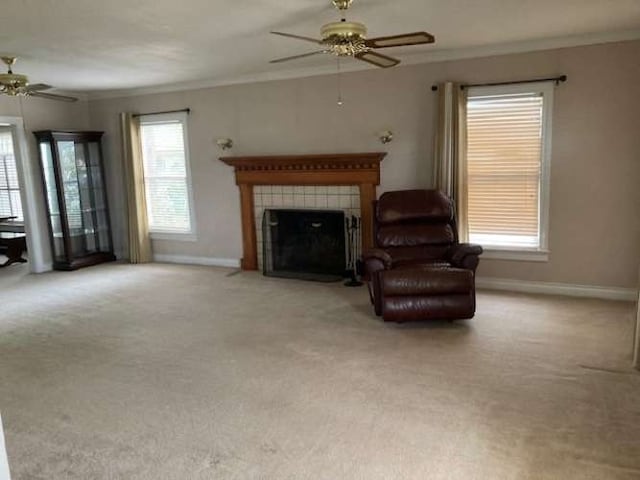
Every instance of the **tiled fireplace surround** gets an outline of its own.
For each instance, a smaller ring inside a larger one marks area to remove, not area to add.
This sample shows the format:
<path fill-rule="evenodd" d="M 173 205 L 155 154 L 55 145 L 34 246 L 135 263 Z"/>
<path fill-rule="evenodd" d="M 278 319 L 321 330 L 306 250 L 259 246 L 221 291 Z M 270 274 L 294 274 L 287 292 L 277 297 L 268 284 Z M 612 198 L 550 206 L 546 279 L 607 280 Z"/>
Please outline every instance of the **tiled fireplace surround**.
<path fill-rule="evenodd" d="M 221 161 L 234 167 L 236 183 L 240 191 L 243 248 L 242 269 L 255 270 L 261 268 L 262 216 L 265 208 L 339 209 L 350 215 L 361 216 L 362 248 L 372 247 L 373 238 L 373 221 L 372 210 L 376 187 L 380 182 L 380 163 L 387 153 L 376 152 L 370 153 L 274 156 L 222 157 Z"/>

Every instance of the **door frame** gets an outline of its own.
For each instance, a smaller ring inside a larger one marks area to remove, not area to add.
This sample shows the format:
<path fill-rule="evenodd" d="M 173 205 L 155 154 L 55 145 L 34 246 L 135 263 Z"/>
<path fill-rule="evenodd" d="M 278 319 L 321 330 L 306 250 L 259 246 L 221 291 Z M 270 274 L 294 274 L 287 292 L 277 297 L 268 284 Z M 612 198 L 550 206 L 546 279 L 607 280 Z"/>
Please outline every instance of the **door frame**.
<path fill-rule="evenodd" d="M 2 419 L 0 415 L 0 480 L 10 480 L 10 473 L 9 468 L 8 459 L 4 437 L 2 423 Z"/>

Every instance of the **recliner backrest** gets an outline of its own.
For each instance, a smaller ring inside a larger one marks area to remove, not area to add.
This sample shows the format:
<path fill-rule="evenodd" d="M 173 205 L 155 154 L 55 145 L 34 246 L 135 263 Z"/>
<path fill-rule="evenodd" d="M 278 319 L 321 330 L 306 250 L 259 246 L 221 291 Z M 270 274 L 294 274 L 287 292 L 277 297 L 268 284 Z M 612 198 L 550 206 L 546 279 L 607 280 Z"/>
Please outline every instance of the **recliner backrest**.
<path fill-rule="evenodd" d="M 436 190 L 404 190 L 383 193 L 376 204 L 375 214 L 376 226 L 376 243 L 379 248 L 388 249 L 393 256 L 412 258 L 418 256 L 434 259 L 442 257 L 450 245 L 457 243 L 457 235 L 454 218 L 454 209 L 451 201 L 443 192 Z"/>
<path fill-rule="evenodd" d="M 424 222 L 431 223 L 449 223 L 453 218 L 453 207 L 450 199 L 442 192 L 438 190 L 405 190 L 382 193 L 377 203 L 376 218 L 379 224 Z"/>

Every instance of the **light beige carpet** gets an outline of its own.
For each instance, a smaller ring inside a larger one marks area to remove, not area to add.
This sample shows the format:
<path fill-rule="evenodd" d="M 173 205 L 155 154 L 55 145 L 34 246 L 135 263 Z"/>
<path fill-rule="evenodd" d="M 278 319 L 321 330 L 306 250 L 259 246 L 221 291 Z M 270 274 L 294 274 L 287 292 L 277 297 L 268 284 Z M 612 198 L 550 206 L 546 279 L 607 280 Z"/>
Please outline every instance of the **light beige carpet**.
<path fill-rule="evenodd" d="M 511 479 L 640 479 L 640 376 L 629 369 L 633 304 L 590 300 L 479 292 L 477 317 L 467 322 L 389 325 L 373 316 L 365 289 L 264 277 L 250 272 L 228 277 L 229 269 L 159 265 L 106 265 L 75 272 L 24 276 L 22 267 L 0 273 L 0 404 L 13 480 L 102 479 L 150 480 L 169 479 L 426 479 L 430 480 Z"/>

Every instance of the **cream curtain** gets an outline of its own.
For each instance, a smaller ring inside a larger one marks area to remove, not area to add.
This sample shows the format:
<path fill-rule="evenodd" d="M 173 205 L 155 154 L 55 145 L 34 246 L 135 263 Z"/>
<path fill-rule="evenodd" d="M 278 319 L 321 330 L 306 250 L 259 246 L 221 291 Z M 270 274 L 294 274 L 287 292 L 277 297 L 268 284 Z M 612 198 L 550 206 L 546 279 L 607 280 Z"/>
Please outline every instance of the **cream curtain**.
<path fill-rule="evenodd" d="M 123 165 L 127 194 L 128 219 L 129 263 L 147 263 L 152 261 L 152 255 L 145 199 L 144 176 L 139 121 L 130 113 L 121 113 L 120 117 Z"/>
<path fill-rule="evenodd" d="M 638 294 L 638 302 L 636 306 L 636 322 L 634 334 L 633 364 L 636 369 L 640 370 L 640 288 Z"/>
<path fill-rule="evenodd" d="M 468 241 L 467 199 L 466 134 L 466 91 L 460 88 L 460 84 L 449 82 L 438 84 L 438 114 L 435 144 L 434 167 L 433 175 L 434 183 L 433 187 L 443 191 L 455 201 L 456 213 L 460 242 Z"/>

